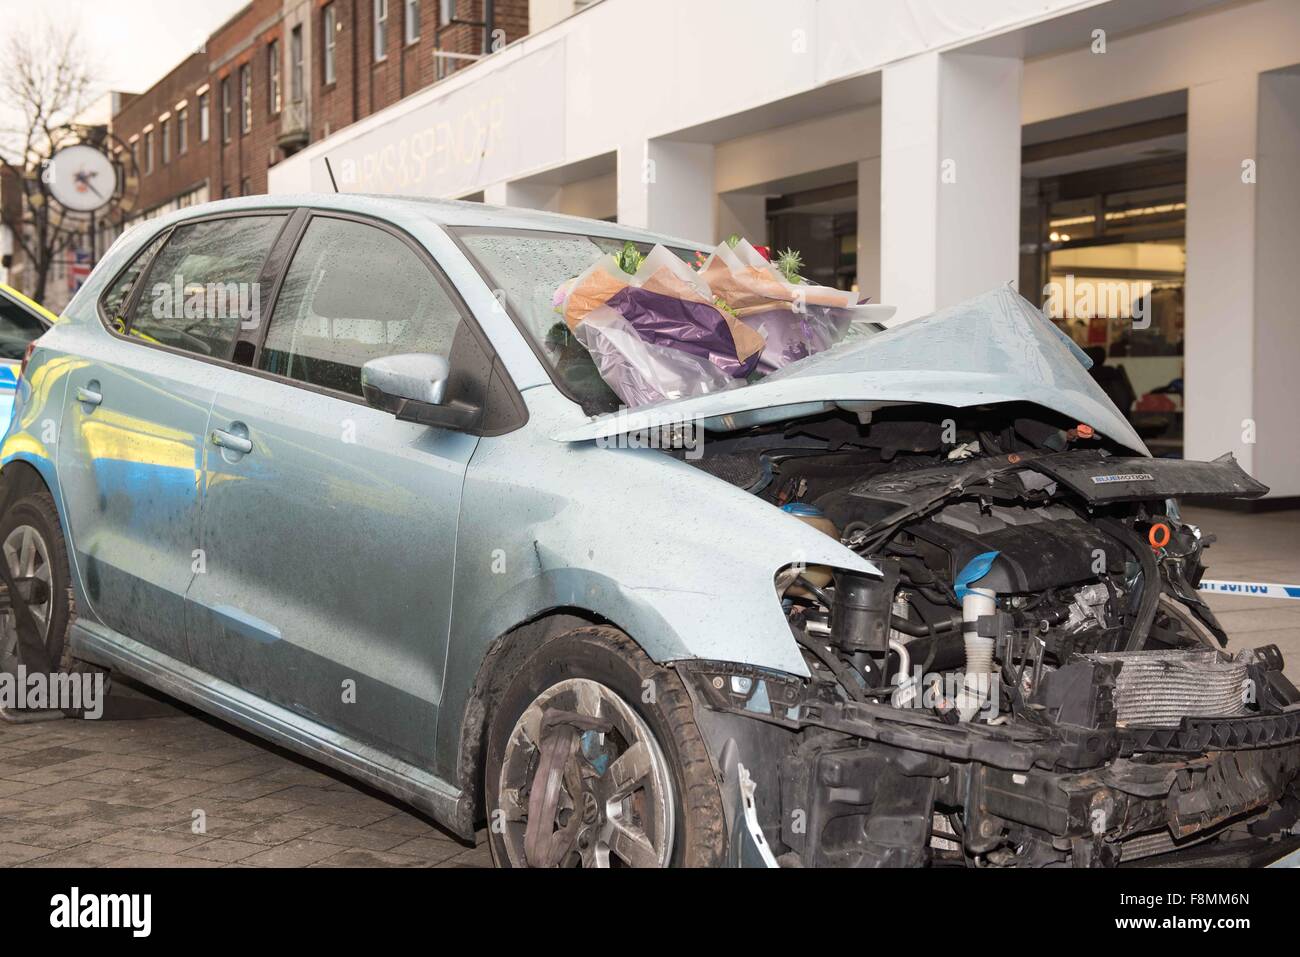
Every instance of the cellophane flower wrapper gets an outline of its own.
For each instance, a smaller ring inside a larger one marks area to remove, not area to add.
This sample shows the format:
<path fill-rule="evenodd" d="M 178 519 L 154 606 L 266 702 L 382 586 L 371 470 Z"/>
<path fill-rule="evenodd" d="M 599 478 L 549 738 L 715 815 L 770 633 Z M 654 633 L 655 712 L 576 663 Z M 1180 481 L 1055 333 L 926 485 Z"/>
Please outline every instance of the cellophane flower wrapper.
<path fill-rule="evenodd" d="M 743 384 L 707 359 L 689 351 L 647 340 L 613 307 L 601 306 L 587 314 L 573 331 L 576 338 L 590 353 L 602 378 L 626 406 L 634 407 L 662 400 L 715 392 Z"/>
<path fill-rule="evenodd" d="M 761 335 L 713 304 L 706 284 L 672 252 L 657 246 L 647 255 L 635 277 L 622 272 L 613 255 L 604 256 L 557 295 L 566 321 L 576 338 L 591 352 L 606 383 L 630 407 L 663 398 L 702 394 L 742 382 L 757 369 L 764 343 Z"/>
<path fill-rule="evenodd" d="M 763 337 L 765 344 L 758 363 L 758 372 L 767 374 L 798 360 L 831 347 L 843 339 L 849 330 L 853 317 L 852 309 L 823 306 L 806 306 L 802 312 L 796 312 L 790 305 L 748 313 L 740 321 Z"/>
<path fill-rule="evenodd" d="M 760 334 L 765 342 L 757 370 L 765 374 L 836 344 L 848 332 L 857 298 L 854 292 L 804 283 L 792 283 L 748 242 L 742 239 L 735 247 L 721 242 L 702 264 L 699 274 L 714 296 L 726 303 L 742 323 Z"/>

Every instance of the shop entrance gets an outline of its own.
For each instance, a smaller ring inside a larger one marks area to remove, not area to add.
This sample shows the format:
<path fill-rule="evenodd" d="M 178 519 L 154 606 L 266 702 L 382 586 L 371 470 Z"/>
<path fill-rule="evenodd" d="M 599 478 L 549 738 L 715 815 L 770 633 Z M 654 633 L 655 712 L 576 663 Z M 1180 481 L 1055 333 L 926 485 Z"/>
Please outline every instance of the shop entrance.
<path fill-rule="evenodd" d="M 1131 420 L 1155 455 L 1181 456 L 1183 428 L 1183 311 L 1185 268 L 1186 170 L 1186 94 L 1177 93 L 1035 124 L 1024 129 L 1022 165 L 1022 247 L 1020 284 L 1022 293 L 1040 303 L 1049 317 L 1094 359 L 1096 379 Z"/>
<path fill-rule="evenodd" d="M 801 274 L 810 282 L 836 288 L 857 290 L 857 253 L 858 201 L 857 166 L 851 164 L 764 183 L 746 190 L 720 195 L 722 209 L 731 215 L 720 222 L 724 231 L 733 231 L 767 247 L 774 257 L 787 248 L 797 251 L 802 259 Z M 747 219 L 743 213 L 752 210 Z"/>

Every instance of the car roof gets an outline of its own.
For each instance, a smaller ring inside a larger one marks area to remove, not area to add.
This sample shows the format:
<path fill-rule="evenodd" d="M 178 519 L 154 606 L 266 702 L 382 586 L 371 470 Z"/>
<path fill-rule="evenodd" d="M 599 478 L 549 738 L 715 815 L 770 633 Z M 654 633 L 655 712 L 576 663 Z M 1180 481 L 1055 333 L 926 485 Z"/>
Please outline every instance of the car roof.
<path fill-rule="evenodd" d="M 27 309 L 48 325 L 58 321 L 57 315 L 11 286 L 0 283 L 0 294 Z"/>
<path fill-rule="evenodd" d="M 494 206 L 476 202 L 419 197 L 349 193 L 303 193 L 299 194 L 265 195 L 232 198 L 189 207 L 165 217 L 168 221 L 179 221 L 211 213 L 245 211 L 293 206 L 304 206 L 373 215 L 380 218 L 398 212 L 426 218 L 442 226 L 500 228 L 583 234 L 694 249 L 708 249 L 713 245 L 604 221 L 545 211 Z"/>

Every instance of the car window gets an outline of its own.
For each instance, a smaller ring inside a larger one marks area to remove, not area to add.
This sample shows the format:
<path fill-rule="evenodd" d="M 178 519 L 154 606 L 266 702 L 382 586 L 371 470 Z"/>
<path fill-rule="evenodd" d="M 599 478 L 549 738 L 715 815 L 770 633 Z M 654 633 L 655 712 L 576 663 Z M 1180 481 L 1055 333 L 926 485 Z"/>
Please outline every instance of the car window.
<path fill-rule="evenodd" d="M 272 315 L 259 360 L 259 368 L 312 385 L 361 396 L 360 369 L 369 359 L 404 353 L 432 353 L 447 357 L 462 314 L 456 303 L 421 258 L 400 238 L 376 226 L 328 217 L 312 218 L 290 265 Z"/>
<path fill-rule="evenodd" d="M 126 334 L 145 341 L 163 344 L 205 356 L 228 359 L 242 324 L 251 328 L 259 323 L 263 291 L 258 283 L 263 264 L 283 222 L 283 215 L 220 218 L 176 227 L 150 266 L 147 281 L 134 305 Z"/>
<path fill-rule="evenodd" d="M 39 319 L 25 308 L 4 296 L 0 296 L 0 359 L 21 360 L 29 343 L 43 333 L 46 327 Z"/>
<path fill-rule="evenodd" d="M 101 308 L 101 318 L 118 333 L 124 332 L 126 324 L 124 311 L 132 290 L 141 273 L 149 264 L 153 256 L 161 246 L 167 235 L 165 230 L 142 249 L 127 267 L 119 275 L 100 300 Z"/>

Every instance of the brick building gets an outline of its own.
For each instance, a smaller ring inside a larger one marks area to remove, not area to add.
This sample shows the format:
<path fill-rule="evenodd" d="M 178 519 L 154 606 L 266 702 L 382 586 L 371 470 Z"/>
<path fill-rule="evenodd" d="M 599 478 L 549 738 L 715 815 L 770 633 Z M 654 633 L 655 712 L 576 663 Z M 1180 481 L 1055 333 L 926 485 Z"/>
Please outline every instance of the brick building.
<path fill-rule="evenodd" d="M 203 49 L 189 56 L 149 90 L 132 99 L 112 118 L 112 132 L 134 153 L 139 182 L 134 217 L 148 217 L 211 199 L 266 192 L 268 169 L 301 148 L 389 105 L 528 33 L 529 0 L 254 0 L 210 35 Z"/>

